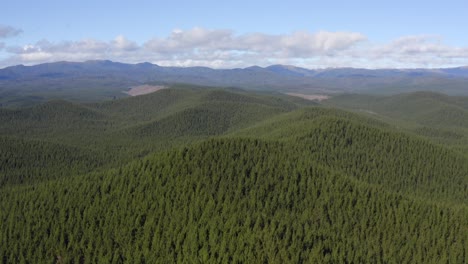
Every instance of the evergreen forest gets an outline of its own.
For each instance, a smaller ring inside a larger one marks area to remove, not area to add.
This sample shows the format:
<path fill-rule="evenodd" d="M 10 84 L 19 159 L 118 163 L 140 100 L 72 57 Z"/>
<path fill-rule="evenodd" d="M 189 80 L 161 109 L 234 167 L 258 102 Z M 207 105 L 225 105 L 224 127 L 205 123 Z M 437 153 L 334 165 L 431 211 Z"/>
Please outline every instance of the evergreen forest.
<path fill-rule="evenodd" d="M 0 108 L 0 263 L 426 263 L 468 263 L 468 98 L 428 92 L 419 92 L 389 96 L 339 95 L 320 103 L 278 93 L 250 92 L 239 89 L 196 86 L 179 84 L 150 94 L 98 102 L 72 102 L 58 99 L 19 108 Z"/>

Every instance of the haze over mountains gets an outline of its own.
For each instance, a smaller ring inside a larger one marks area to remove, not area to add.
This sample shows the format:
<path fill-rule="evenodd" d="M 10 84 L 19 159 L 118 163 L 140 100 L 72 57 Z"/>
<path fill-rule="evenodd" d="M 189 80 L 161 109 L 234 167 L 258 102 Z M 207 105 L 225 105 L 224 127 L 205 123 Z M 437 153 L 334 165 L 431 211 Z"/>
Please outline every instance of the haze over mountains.
<path fill-rule="evenodd" d="M 0 69 L 0 98 L 17 98 L 12 102 L 0 101 L 5 106 L 11 106 L 24 99 L 34 102 L 44 102 L 48 97 L 47 92 L 53 92 L 55 97 L 73 100 L 79 97 L 86 101 L 106 99 L 125 96 L 122 92 L 132 86 L 147 83 L 163 84 L 186 83 L 199 85 L 237 87 L 246 89 L 282 92 L 298 92 L 307 94 L 318 93 L 325 94 L 348 93 L 360 93 L 393 94 L 404 92 L 411 92 L 423 90 L 440 92 L 452 95 L 468 95 L 468 67 L 437 69 L 372 69 L 338 68 L 320 69 L 316 70 L 284 65 L 275 65 L 264 67 L 253 66 L 248 68 L 224 69 L 215 69 L 204 67 L 164 67 L 149 63 L 130 64 L 98 60 L 82 62 L 58 62 L 27 66 L 20 65 Z M 85 95 L 90 93 L 94 93 L 88 99 Z"/>

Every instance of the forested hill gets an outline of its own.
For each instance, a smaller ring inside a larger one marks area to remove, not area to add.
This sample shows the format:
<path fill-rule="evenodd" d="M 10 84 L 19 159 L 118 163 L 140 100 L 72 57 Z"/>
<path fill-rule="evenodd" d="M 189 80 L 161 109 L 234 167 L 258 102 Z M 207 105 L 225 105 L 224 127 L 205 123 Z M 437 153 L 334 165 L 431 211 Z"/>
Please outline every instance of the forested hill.
<path fill-rule="evenodd" d="M 314 105 L 296 98 L 217 89 L 200 90 L 194 86 L 159 91 L 153 94 L 109 102 L 84 105 L 55 102 L 33 108 L 2 111 L 0 130 L 0 155 L 2 184 L 0 188 L 0 241 L 0 260 L 5 263 L 130 263 L 452 263 L 467 263 L 468 254 L 468 158 L 453 148 L 407 132 L 380 118 Z M 49 113 L 57 106 L 65 117 Z M 46 164 L 42 170 L 37 164 Z"/>
<path fill-rule="evenodd" d="M 280 95 L 274 96 L 249 93 L 241 90 L 224 89 L 182 85 L 159 91 L 155 93 L 113 101 L 89 104 L 78 104 L 60 100 L 55 100 L 36 106 L 14 110 L 0 109 L 0 136 L 6 147 L 2 149 L 5 162 L 17 164 L 25 162 L 15 159 L 25 159 L 24 155 L 18 155 L 18 151 L 35 153 L 35 159 L 48 161 L 63 151 L 66 160 L 70 153 L 77 155 L 81 152 L 89 152 L 89 156 L 103 166 L 111 166 L 123 163 L 155 151 L 159 151 L 205 139 L 211 136 L 222 135 L 251 125 L 279 114 L 289 112 L 304 106 L 315 105 L 312 102 L 297 98 Z M 23 171 L 23 177 L 14 180 L 8 175 L 2 176 L 0 171 L 0 177 L 8 178 L 7 182 L 17 182 L 33 180 L 28 171 Z M 79 168 L 90 166 L 81 158 L 72 158 Z M 56 173 L 41 173 L 41 176 L 36 178 L 52 178 Z M 36 166 L 35 170 L 42 170 L 41 166 Z M 49 164 L 42 169 L 48 170 Z"/>
<path fill-rule="evenodd" d="M 375 119 L 383 120 L 401 128 L 405 128 L 407 132 L 411 132 L 430 139 L 435 142 L 454 147 L 468 154 L 468 97 L 462 96 L 449 96 L 444 94 L 431 92 L 417 92 L 386 96 L 347 94 L 336 96 L 326 101 L 328 105 L 354 111 L 370 116 Z"/>
<path fill-rule="evenodd" d="M 395 118 L 399 118 L 425 125 L 447 127 L 447 126 L 468 128 L 468 97 L 454 96 L 448 96 L 443 94 L 430 92 L 418 92 L 414 93 L 408 93 L 391 96 L 377 96 L 367 95 L 347 94 L 333 97 L 327 103 L 345 108 L 354 109 L 371 112 Z"/>

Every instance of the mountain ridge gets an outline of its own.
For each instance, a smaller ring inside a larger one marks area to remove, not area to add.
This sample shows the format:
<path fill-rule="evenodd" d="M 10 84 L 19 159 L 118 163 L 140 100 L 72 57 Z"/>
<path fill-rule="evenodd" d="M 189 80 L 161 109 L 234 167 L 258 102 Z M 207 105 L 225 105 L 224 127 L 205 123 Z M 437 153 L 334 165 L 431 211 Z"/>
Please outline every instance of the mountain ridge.
<path fill-rule="evenodd" d="M 22 64 L 5 67 L 0 69 L 0 80 L 8 79 L 8 72 L 19 72 L 24 75 L 36 71 L 40 72 L 45 70 L 57 68 L 63 71 L 70 71 L 66 67 L 72 67 L 76 70 L 80 69 L 84 70 L 91 69 L 95 70 L 100 68 L 110 72 L 111 70 L 126 69 L 126 70 L 137 69 L 141 70 L 148 69 L 156 70 L 161 69 L 165 71 L 183 70 L 191 70 L 214 71 L 224 72 L 228 71 L 251 70 L 265 71 L 288 75 L 295 73 L 300 76 L 322 76 L 326 73 L 340 72 L 343 75 L 349 75 L 357 72 L 366 73 L 369 75 L 378 76 L 390 74 L 408 74 L 412 75 L 419 74 L 436 74 L 450 76 L 463 76 L 468 77 L 468 66 L 451 67 L 443 68 L 379 68 L 375 69 L 369 68 L 339 67 L 317 68 L 306 68 L 293 65 L 275 64 L 263 67 L 256 65 L 240 68 L 213 68 L 202 66 L 181 67 L 171 66 L 162 66 L 149 62 L 133 63 L 125 63 L 108 60 L 89 60 L 84 62 L 64 61 L 51 62 L 26 66 Z"/>
<path fill-rule="evenodd" d="M 216 69 L 205 67 L 167 67 L 147 62 L 135 64 L 129 64 L 104 60 L 94 60 L 83 62 L 69 62 L 65 61 L 27 66 L 22 65 L 8 67 L 0 70 L 0 107 L 20 107 L 40 103 L 52 99 L 63 99 L 79 102 L 95 102 L 105 100 L 111 100 L 128 96 L 123 93 L 132 87 L 145 84 L 163 85 L 180 84 L 192 84 L 202 86 L 233 87 L 249 90 L 288 93 L 315 94 L 366 93 L 379 94 L 392 94 L 428 90 L 454 95 L 468 95 L 468 68 L 463 67 L 440 69 L 368 69 L 346 68 L 309 69 L 288 65 L 271 65 L 267 67 L 253 66 L 244 68 L 224 69 Z"/>
<path fill-rule="evenodd" d="M 82 64 L 95 65 L 111 65 L 134 66 L 151 66 L 167 68 L 203 68 L 215 70 L 228 70 L 239 69 L 258 68 L 265 69 L 277 67 L 282 67 L 286 69 L 298 69 L 312 71 L 321 71 L 341 69 L 370 70 L 369 71 L 397 70 L 398 71 L 436 71 L 441 70 L 441 71 L 453 69 L 461 70 L 468 69 L 468 65 L 462 65 L 455 67 L 426 68 L 372 68 L 350 67 L 343 66 L 343 67 L 310 68 L 301 67 L 289 64 L 272 64 L 264 67 L 257 65 L 253 65 L 244 67 L 230 68 L 215 68 L 204 66 L 190 66 L 186 67 L 180 66 L 163 66 L 156 63 L 152 63 L 147 61 L 143 62 L 133 63 L 128 63 L 109 60 L 97 60 L 75 61 L 70 61 L 64 60 L 62 61 L 58 61 L 42 63 L 30 65 L 19 64 L 15 65 L 7 66 L 0 69 L 1 70 L 9 69 L 17 67 L 25 67 L 23 68 L 59 64 L 78 65 Z"/>

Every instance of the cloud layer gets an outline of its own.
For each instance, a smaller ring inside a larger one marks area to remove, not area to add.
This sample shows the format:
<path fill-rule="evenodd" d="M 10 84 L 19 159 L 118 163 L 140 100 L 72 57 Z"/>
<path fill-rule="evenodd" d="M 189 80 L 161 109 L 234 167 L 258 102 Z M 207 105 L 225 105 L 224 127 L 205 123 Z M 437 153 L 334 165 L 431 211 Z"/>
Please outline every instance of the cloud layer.
<path fill-rule="evenodd" d="M 455 47 L 444 44 L 442 38 L 435 36 L 406 36 L 384 44 L 375 44 L 364 35 L 357 32 L 331 32 L 325 31 L 313 32 L 303 31 L 277 35 L 260 33 L 238 34 L 231 30 L 215 30 L 196 27 L 189 30 L 175 30 L 166 37 L 150 39 L 144 43 L 139 44 L 121 35 L 110 41 L 101 41 L 93 39 L 87 39 L 54 43 L 47 40 L 42 40 L 32 44 L 21 46 L 0 45 L 8 55 L 5 59 L 0 60 L 0 66 L 19 64 L 33 64 L 63 60 L 74 61 L 105 59 L 133 63 L 146 61 L 168 66 L 206 66 L 218 68 L 244 67 L 253 65 L 290 64 L 311 68 L 338 67 L 358 67 L 371 68 L 394 67 L 402 68 L 421 67 L 440 67 L 468 65 L 468 47 Z M 12 37 L 22 32 L 20 30 L 5 26 L 0 26 L 0 38 Z"/>

